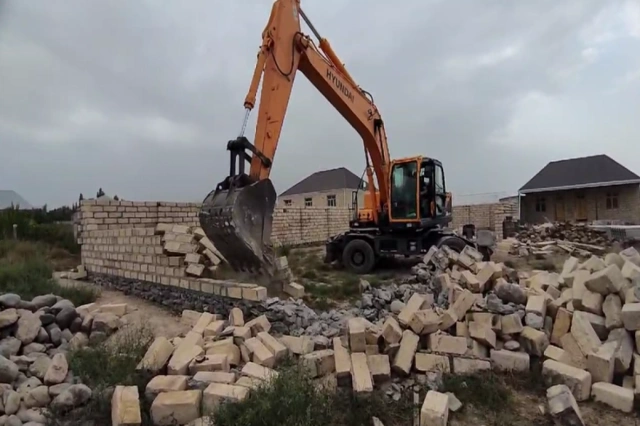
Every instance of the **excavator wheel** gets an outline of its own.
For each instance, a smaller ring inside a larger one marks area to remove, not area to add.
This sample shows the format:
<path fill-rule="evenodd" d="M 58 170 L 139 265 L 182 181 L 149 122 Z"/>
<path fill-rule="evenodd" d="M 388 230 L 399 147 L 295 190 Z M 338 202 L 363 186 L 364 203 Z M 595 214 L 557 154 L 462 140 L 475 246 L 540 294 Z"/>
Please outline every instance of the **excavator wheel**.
<path fill-rule="evenodd" d="M 367 241 L 360 239 L 352 239 L 344 248 L 342 255 L 342 263 L 347 270 L 359 274 L 365 274 L 369 272 L 374 268 L 376 261 L 375 253 L 373 248 Z"/>
<path fill-rule="evenodd" d="M 276 196 L 275 188 L 269 179 L 243 185 L 239 181 L 234 182 L 227 179 L 208 194 L 203 203 L 199 216 L 201 226 L 205 234 L 226 260 L 232 269 L 241 272 L 274 274 L 275 269 L 275 259 L 270 239 Z"/>

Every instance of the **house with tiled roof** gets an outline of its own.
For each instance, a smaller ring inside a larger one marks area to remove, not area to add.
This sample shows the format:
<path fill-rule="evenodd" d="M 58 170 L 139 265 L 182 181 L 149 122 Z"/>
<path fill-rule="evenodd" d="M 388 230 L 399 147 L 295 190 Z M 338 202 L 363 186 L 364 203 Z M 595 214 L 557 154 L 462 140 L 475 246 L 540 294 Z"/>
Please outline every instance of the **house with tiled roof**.
<path fill-rule="evenodd" d="M 520 203 L 520 218 L 525 223 L 539 223 L 549 221 L 591 222 L 595 220 L 617 220 L 632 223 L 640 223 L 640 176 L 607 155 L 590 156 L 550 162 L 519 189 Z"/>
<path fill-rule="evenodd" d="M 353 197 L 357 196 L 360 206 L 363 198 L 365 185 L 362 179 L 344 167 L 339 168 L 315 172 L 300 181 L 279 195 L 278 202 L 278 207 L 317 207 L 324 208 L 328 207 L 349 208 L 353 205 Z"/>

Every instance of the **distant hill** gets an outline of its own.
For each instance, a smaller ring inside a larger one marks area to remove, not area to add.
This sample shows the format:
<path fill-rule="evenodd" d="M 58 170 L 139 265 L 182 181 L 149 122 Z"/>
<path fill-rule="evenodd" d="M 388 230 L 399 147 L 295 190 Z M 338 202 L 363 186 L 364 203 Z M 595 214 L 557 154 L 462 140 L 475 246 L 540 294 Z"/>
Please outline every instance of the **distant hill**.
<path fill-rule="evenodd" d="M 13 190 L 0 190 L 0 210 L 3 209 L 9 208 L 13 205 L 25 210 L 33 209 L 33 206 L 28 202 L 21 196 Z"/>

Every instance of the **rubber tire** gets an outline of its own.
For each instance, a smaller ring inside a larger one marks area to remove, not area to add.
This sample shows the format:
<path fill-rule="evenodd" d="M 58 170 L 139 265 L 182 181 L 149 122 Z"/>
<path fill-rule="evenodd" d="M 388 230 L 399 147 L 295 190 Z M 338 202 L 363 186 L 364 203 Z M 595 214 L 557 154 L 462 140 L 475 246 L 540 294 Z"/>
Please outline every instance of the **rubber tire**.
<path fill-rule="evenodd" d="M 360 239 L 352 239 L 344 248 L 342 256 L 342 263 L 348 271 L 358 274 L 365 274 L 370 272 L 374 267 L 376 263 L 376 257 L 373 249 L 367 241 Z M 365 259 L 362 265 L 353 265 L 350 258 L 357 252 L 363 252 Z"/>
<path fill-rule="evenodd" d="M 449 247 L 456 252 L 459 253 L 467 246 L 467 243 L 463 240 L 459 238 L 454 237 L 450 237 L 445 239 L 440 243 L 439 242 L 438 247 L 441 247 L 445 245 Z"/>

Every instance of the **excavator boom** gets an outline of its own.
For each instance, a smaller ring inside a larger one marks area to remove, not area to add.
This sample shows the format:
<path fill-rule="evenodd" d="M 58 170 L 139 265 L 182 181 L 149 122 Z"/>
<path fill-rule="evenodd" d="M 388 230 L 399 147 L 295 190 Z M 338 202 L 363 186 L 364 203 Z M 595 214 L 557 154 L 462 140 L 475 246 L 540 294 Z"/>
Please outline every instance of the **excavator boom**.
<path fill-rule="evenodd" d="M 250 87 L 244 105 L 246 111 L 243 131 L 237 139 L 228 142 L 227 149 L 230 153 L 229 176 L 223 181 L 205 198 L 200 215 L 201 225 L 205 233 L 235 270 L 273 272 L 274 260 L 270 240 L 273 213 L 277 197 L 273 184 L 269 178 L 296 75 L 299 70 L 352 126 L 362 138 L 366 154 L 369 195 L 374 202 L 373 219 L 377 221 L 378 212 L 388 208 L 389 152 L 382 119 L 370 95 L 356 84 L 326 40 L 320 36 L 300 7 L 300 0 L 275 0 L 269 20 L 262 34 L 263 39 Z M 243 134 L 249 113 L 255 106 L 257 91 L 262 80 L 262 84 L 254 142 L 250 142 Z M 301 32 L 300 17 L 305 21 L 319 40 L 319 49 L 311 38 Z M 375 173 L 378 191 L 372 177 Z M 250 165 L 249 170 L 245 169 L 247 161 Z"/>

